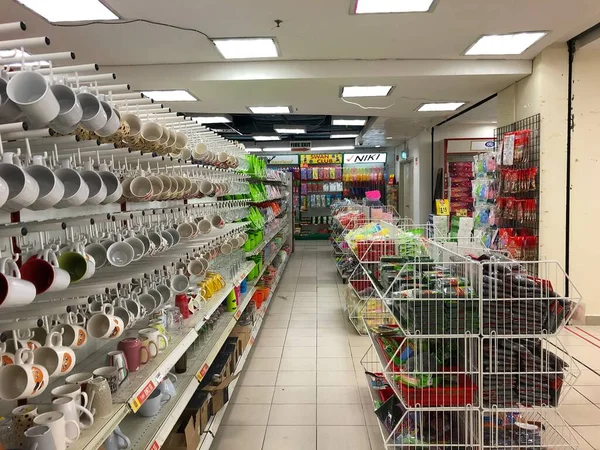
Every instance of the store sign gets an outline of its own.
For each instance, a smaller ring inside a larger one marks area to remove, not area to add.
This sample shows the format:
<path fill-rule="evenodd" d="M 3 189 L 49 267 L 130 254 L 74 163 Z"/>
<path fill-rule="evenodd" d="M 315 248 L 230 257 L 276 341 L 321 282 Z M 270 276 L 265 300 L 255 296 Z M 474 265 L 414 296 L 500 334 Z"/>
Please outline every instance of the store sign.
<path fill-rule="evenodd" d="M 344 154 L 344 164 L 352 164 L 375 163 L 385 163 L 387 160 L 387 153 L 361 153 L 359 154 Z"/>
<path fill-rule="evenodd" d="M 302 164 L 316 165 L 321 164 L 341 164 L 343 160 L 342 154 L 310 154 L 306 155 L 300 155 Z"/>
<path fill-rule="evenodd" d="M 297 165 L 299 162 L 299 155 L 276 155 L 278 156 L 267 157 L 267 164 L 272 165 Z"/>
<path fill-rule="evenodd" d="M 495 141 L 493 140 L 490 140 L 486 141 L 473 141 L 471 144 L 471 151 L 478 152 L 480 152 L 493 151 L 495 147 Z"/>
<path fill-rule="evenodd" d="M 297 142 L 291 141 L 293 142 L 290 142 L 291 151 L 302 152 L 310 151 L 312 147 L 312 142 L 308 141 L 301 142 Z"/>

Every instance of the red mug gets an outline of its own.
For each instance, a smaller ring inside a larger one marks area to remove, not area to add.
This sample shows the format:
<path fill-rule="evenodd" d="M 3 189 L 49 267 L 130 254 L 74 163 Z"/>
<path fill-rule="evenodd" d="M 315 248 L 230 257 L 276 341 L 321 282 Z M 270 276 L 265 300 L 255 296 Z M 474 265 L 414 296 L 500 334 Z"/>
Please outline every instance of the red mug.
<path fill-rule="evenodd" d="M 141 341 L 137 338 L 126 338 L 118 342 L 117 349 L 124 353 L 129 372 L 134 372 L 138 370 L 140 366 L 147 363 L 150 359 L 149 350 L 143 346 Z M 143 352 L 146 352 L 146 358 L 142 356 Z"/>
<path fill-rule="evenodd" d="M 177 307 L 178 307 L 183 319 L 188 319 L 191 315 L 191 313 L 189 307 L 189 300 L 186 294 L 178 294 L 175 298 L 175 303 Z"/>

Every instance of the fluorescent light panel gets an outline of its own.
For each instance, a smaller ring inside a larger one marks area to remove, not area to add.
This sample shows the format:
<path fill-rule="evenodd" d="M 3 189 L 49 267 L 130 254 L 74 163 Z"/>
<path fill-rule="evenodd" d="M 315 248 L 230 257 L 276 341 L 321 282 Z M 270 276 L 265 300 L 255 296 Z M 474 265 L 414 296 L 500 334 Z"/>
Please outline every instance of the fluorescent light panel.
<path fill-rule="evenodd" d="M 420 106 L 418 110 L 420 112 L 429 112 L 450 111 L 455 111 L 466 103 L 462 102 L 437 102 L 435 103 L 427 103 Z"/>
<path fill-rule="evenodd" d="M 356 146 L 352 146 L 348 145 L 350 146 L 335 146 L 315 147 L 311 148 L 311 151 L 335 151 L 350 150 L 354 150 Z"/>
<path fill-rule="evenodd" d="M 252 136 L 255 141 L 279 141 L 282 139 L 278 136 L 258 135 L 254 135 Z"/>
<path fill-rule="evenodd" d="M 341 96 L 345 98 L 372 97 L 384 97 L 389 95 L 393 87 L 394 86 L 343 86 Z"/>
<path fill-rule="evenodd" d="M 196 123 L 201 124 L 207 124 L 226 123 L 230 123 L 231 119 L 227 117 L 223 116 L 207 116 L 205 117 L 194 117 L 192 118 Z"/>
<path fill-rule="evenodd" d="M 306 132 L 306 127 L 301 126 L 287 125 L 277 125 L 275 126 L 274 127 L 274 131 L 281 134 L 305 134 Z"/>
<path fill-rule="evenodd" d="M 198 99 L 185 90 L 165 90 L 161 91 L 159 90 L 157 91 L 143 91 L 142 94 L 147 97 L 159 102 L 164 101 L 198 101 Z"/>
<path fill-rule="evenodd" d="M 233 39 L 213 39 L 214 44 L 225 59 L 245 59 L 268 58 L 274 58 L 279 57 L 278 48 L 273 38 L 238 38 Z"/>
<path fill-rule="evenodd" d="M 98 0 L 57 0 L 53 1 L 45 0 L 16 0 L 21 4 L 30 9 L 50 22 L 101 21 L 116 20 L 120 18 Z"/>
<path fill-rule="evenodd" d="M 253 113 L 256 114 L 289 114 L 292 112 L 290 106 L 251 106 L 247 108 Z"/>
<path fill-rule="evenodd" d="M 521 54 L 546 35 L 546 32 L 523 32 L 519 33 L 500 35 L 487 35 L 482 37 L 466 51 L 465 55 L 469 56 L 474 55 L 517 55 Z"/>
<path fill-rule="evenodd" d="M 366 119 L 343 119 L 339 118 L 339 119 L 334 118 L 332 121 L 332 125 L 337 126 L 364 126 L 366 122 Z"/>
<path fill-rule="evenodd" d="M 330 137 L 332 139 L 350 139 L 358 137 L 360 135 L 357 133 L 351 133 L 347 134 L 331 134 Z"/>
<path fill-rule="evenodd" d="M 356 0 L 355 14 L 397 13 L 426 12 L 430 11 L 433 4 L 434 0 Z"/>

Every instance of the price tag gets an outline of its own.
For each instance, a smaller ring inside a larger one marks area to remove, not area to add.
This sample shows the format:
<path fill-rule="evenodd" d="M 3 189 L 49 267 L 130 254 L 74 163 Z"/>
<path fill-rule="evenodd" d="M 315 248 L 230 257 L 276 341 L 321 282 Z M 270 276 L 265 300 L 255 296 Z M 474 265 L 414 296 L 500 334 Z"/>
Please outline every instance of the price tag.
<path fill-rule="evenodd" d="M 237 321 L 241 317 L 242 311 L 241 309 L 238 309 L 234 315 L 235 320 Z"/>
<path fill-rule="evenodd" d="M 149 448 L 149 450 L 159 450 L 160 448 L 160 444 L 155 440 Z"/>
<path fill-rule="evenodd" d="M 468 215 L 468 211 L 465 209 L 459 209 L 458 211 L 457 209 L 456 215 L 459 217 L 467 217 Z"/>
<path fill-rule="evenodd" d="M 209 369 L 209 367 L 207 363 L 204 363 L 200 370 L 198 371 L 196 376 L 198 381 L 201 382 L 204 377 L 208 371 Z"/>
<path fill-rule="evenodd" d="M 254 344 L 255 338 L 256 337 L 252 336 L 251 337 L 249 341 L 249 345 L 252 346 Z"/>
<path fill-rule="evenodd" d="M 450 210 L 449 201 L 448 199 L 444 199 L 442 200 L 436 200 L 436 214 L 439 216 L 449 216 L 450 214 Z"/>
<path fill-rule="evenodd" d="M 153 381 L 149 381 L 139 394 L 132 400 L 130 402 L 130 407 L 135 414 L 139 409 L 150 395 L 155 390 L 156 386 Z"/>

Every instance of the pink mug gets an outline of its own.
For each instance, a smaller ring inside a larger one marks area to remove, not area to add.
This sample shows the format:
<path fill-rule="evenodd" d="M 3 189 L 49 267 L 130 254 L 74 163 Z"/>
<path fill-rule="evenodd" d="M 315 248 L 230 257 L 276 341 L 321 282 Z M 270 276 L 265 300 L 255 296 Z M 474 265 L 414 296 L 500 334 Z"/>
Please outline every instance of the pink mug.
<path fill-rule="evenodd" d="M 120 341 L 116 348 L 124 353 L 129 372 L 134 372 L 138 370 L 140 366 L 147 363 L 150 359 L 150 352 L 147 348 L 143 346 L 141 340 L 137 338 L 127 338 Z M 152 341 L 151 345 L 157 346 Z M 145 358 L 143 355 L 144 351 L 146 353 Z M 158 352 L 157 348 L 154 352 Z"/>

